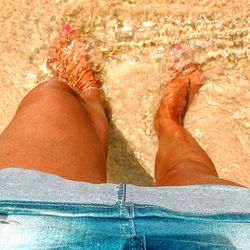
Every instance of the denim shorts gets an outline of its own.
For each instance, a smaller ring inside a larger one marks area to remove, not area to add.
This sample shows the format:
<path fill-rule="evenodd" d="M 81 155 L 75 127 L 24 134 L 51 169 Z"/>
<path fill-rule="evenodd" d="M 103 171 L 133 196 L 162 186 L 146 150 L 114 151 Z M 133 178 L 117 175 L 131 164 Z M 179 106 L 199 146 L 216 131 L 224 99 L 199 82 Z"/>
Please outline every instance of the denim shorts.
<path fill-rule="evenodd" d="M 250 189 L 233 186 L 217 185 L 195 185 L 189 186 L 143 187 L 127 184 L 93 184 L 67 180 L 58 176 L 33 170 L 14 168 L 0 169 L 0 249 L 6 250 L 13 249 L 99 249 L 129 249 L 133 250 L 154 249 L 250 249 Z"/>

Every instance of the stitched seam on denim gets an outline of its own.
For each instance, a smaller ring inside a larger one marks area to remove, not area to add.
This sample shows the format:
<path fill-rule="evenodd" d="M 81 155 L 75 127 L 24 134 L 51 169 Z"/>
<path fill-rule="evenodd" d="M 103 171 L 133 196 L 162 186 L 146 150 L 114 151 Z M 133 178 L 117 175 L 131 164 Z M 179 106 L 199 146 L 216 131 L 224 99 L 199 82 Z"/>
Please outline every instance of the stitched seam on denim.
<path fill-rule="evenodd" d="M 126 188 L 126 184 L 120 184 L 117 186 L 118 192 L 117 191 L 118 199 L 118 203 L 123 204 L 124 204 L 125 200 L 125 194 Z"/>
<path fill-rule="evenodd" d="M 101 205 L 98 206 L 85 204 L 66 204 L 48 203 L 47 204 L 35 202 L 33 203 L 14 202 L 4 202 L 0 201 L 0 206 L 1 204 L 14 205 L 37 205 L 50 206 L 75 207 L 85 207 L 104 208 L 108 208 L 110 209 L 116 206 L 117 205 L 111 205 L 107 206 Z M 161 206 L 151 205 L 134 205 L 134 207 L 141 208 L 154 208 L 167 209 L 176 212 L 180 212 L 178 211 L 169 209 Z M 206 215 L 214 215 L 225 214 L 225 212 L 223 213 L 201 213 L 199 214 Z M 231 214 L 238 214 L 242 212 L 240 212 L 228 212 Z M 198 214 L 196 213 L 187 213 L 190 214 Z M 243 213 L 246 214 L 250 215 L 250 213 Z"/>
<path fill-rule="evenodd" d="M 129 195 L 129 202 L 132 202 L 133 194 L 132 190 L 130 188 L 129 192 L 128 197 Z"/>
<path fill-rule="evenodd" d="M 143 250 L 143 241 L 142 243 L 143 237 L 141 235 L 140 240 L 140 246 L 141 250 Z"/>
<path fill-rule="evenodd" d="M 123 184 L 123 203 L 126 203 L 126 198 L 127 188 L 127 184 Z"/>
<path fill-rule="evenodd" d="M 182 213 L 183 215 L 198 216 L 196 215 L 201 216 L 209 216 L 224 215 L 228 214 L 232 215 L 236 215 L 243 214 L 240 212 L 235 212 L 221 213 L 215 212 L 217 213 L 211 213 L 197 212 L 193 213 L 195 212 L 186 212 L 175 210 L 168 208 L 158 206 L 150 205 L 145 206 L 143 205 L 134 205 L 134 207 L 145 209 L 143 208 L 158 208 L 163 210 L 167 210 L 169 212 Z M 250 217 L 250 213 L 245 213 L 244 211 L 244 215 L 249 215 Z"/>
<path fill-rule="evenodd" d="M 119 219 L 120 225 L 123 232 L 125 235 L 127 233 L 124 225 L 122 224 L 124 223 L 121 219 L 120 217 Z"/>
<path fill-rule="evenodd" d="M 142 250 L 147 249 L 146 241 L 146 237 L 144 236 L 142 236 L 142 242 L 143 246 Z"/>
<path fill-rule="evenodd" d="M 59 206 L 74 207 L 87 207 L 104 208 L 112 208 L 116 206 L 116 205 L 105 206 L 101 205 L 98 206 L 85 204 L 63 204 L 49 203 L 43 204 L 45 203 L 38 203 L 36 202 L 32 203 L 16 202 L 1 202 L 0 200 L 0 205 L 2 204 L 13 205 L 11 204 L 16 205 L 35 205 L 52 206 L 57 206 L 61 207 Z"/>
<path fill-rule="evenodd" d="M 129 218 L 128 220 L 130 232 L 131 235 L 136 235 L 134 223 L 134 204 L 131 204 L 127 206 Z"/>
<path fill-rule="evenodd" d="M 131 213 L 130 211 L 130 218 L 133 218 L 134 220 L 135 216 L 135 208 L 134 210 L 135 204 L 133 203 L 129 203 L 128 205 L 130 209 Z"/>
<path fill-rule="evenodd" d="M 131 250 L 134 250 L 134 237 L 131 237 L 131 240 L 132 246 Z"/>
<path fill-rule="evenodd" d="M 171 208 L 167 208 L 163 206 L 151 205 L 133 205 L 136 207 L 141 208 L 145 208 L 149 207 L 150 209 L 150 207 L 161 208 L 165 209 L 169 209 Z M 229 212 L 230 214 L 234 212 Z M 174 211 L 178 211 L 176 210 L 171 210 Z M 237 212 L 234 213 L 237 214 Z"/>
<path fill-rule="evenodd" d="M 133 222 L 133 219 L 129 218 L 128 221 L 129 225 L 130 235 L 134 236 L 135 234 L 136 236 L 134 224 Z"/>
<path fill-rule="evenodd" d="M 120 209 L 120 216 L 121 218 L 125 218 L 124 206 L 123 208 L 121 204 Z"/>
<path fill-rule="evenodd" d="M 118 203 L 120 206 L 120 216 L 121 218 L 125 218 L 126 217 L 126 213 L 127 209 L 124 205 L 125 204 L 126 190 L 126 184 L 122 184 L 118 185 Z"/>

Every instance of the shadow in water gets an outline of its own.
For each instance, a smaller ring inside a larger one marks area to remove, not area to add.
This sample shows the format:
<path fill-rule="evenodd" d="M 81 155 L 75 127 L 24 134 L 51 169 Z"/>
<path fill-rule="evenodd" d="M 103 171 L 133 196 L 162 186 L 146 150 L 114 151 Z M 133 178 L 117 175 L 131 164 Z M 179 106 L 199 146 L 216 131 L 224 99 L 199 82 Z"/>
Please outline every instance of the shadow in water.
<path fill-rule="evenodd" d="M 154 181 L 152 177 L 148 174 L 140 164 L 135 155 L 132 149 L 121 133 L 117 128 L 111 120 L 109 127 L 109 144 L 108 167 L 108 182 L 115 183 L 127 183 L 142 186 L 155 186 Z"/>

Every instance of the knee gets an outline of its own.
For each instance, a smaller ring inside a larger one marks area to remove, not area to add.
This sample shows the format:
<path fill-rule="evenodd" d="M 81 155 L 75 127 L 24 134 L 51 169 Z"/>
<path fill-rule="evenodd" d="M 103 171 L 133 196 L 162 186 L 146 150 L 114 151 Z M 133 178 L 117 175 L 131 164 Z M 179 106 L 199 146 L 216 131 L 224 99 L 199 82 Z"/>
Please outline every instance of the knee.
<path fill-rule="evenodd" d="M 40 92 L 44 93 L 54 91 L 60 91 L 67 92 L 71 94 L 76 95 L 76 94 L 69 86 L 58 80 L 50 80 L 43 82 L 36 86 L 30 93 L 34 93 Z"/>
<path fill-rule="evenodd" d="M 53 102 L 54 103 L 57 99 L 57 103 L 58 103 L 58 99 L 62 99 L 65 100 L 65 98 L 63 97 L 69 96 L 74 97 L 75 100 L 77 98 L 77 94 L 68 86 L 62 82 L 57 80 L 48 80 L 48 81 L 41 83 L 31 90 L 23 99 L 19 106 L 17 111 L 19 111 L 24 107 L 26 107 L 34 104 L 43 103 L 49 103 Z"/>

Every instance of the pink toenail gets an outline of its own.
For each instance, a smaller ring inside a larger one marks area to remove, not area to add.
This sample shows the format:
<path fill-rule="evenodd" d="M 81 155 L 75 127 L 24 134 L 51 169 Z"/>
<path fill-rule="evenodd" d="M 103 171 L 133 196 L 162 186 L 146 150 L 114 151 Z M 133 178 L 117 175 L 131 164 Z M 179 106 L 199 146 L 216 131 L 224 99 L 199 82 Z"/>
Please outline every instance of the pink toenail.
<path fill-rule="evenodd" d="M 181 48 L 183 47 L 179 44 L 176 44 L 174 47 L 174 49 L 179 50 L 183 49 Z"/>
<path fill-rule="evenodd" d="M 70 32 L 72 28 L 70 24 L 66 24 L 64 27 L 64 29 L 66 32 Z"/>

